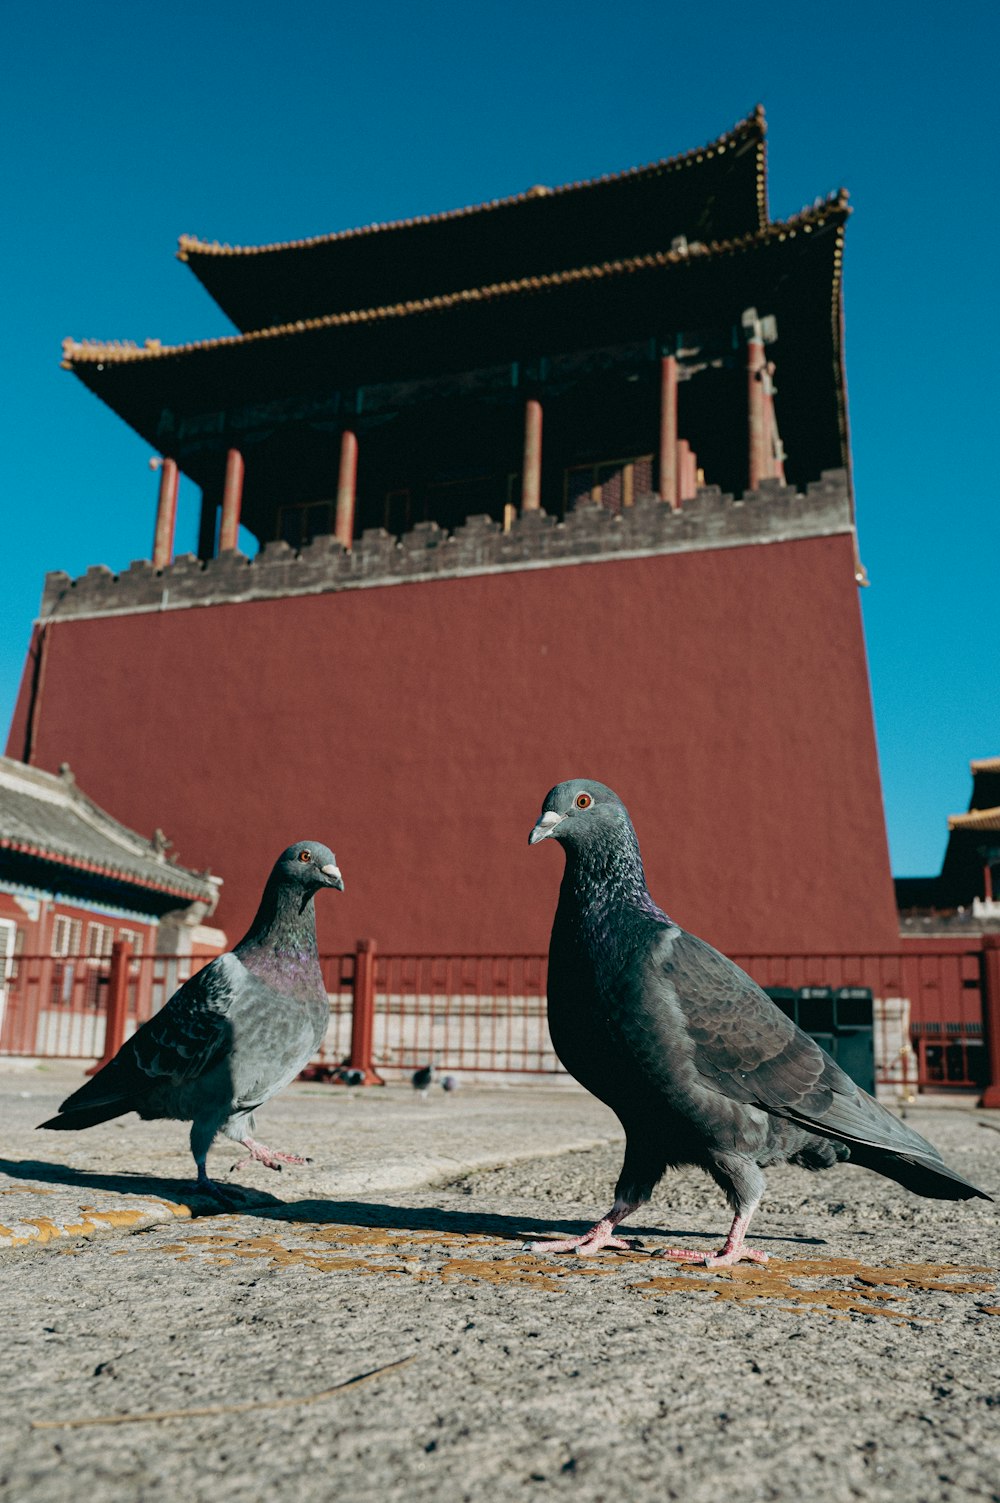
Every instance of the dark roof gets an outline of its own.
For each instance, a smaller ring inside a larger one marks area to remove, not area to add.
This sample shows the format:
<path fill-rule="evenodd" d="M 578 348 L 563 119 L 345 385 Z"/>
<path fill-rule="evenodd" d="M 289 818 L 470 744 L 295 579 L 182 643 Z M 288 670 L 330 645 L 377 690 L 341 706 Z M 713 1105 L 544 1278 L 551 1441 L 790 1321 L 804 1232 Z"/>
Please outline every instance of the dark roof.
<path fill-rule="evenodd" d="M 216 904 L 221 879 L 196 873 L 168 859 L 162 846 L 131 831 L 103 811 L 79 789 L 67 767 L 59 777 L 6 757 L 0 757 L 0 850 L 82 872 L 87 872 L 145 892 L 174 896 L 187 901 L 208 903 L 210 913 Z"/>
<path fill-rule="evenodd" d="M 778 318 L 782 433 L 793 464 L 792 478 L 805 482 L 849 462 L 841 341 L 841 277 L 843 230 L 849 211 L 844 192 L 799 214 L 736 239 L 681 249 L 653 249 L 640 256 L 450 292 L 425 299 L 325 315 L 318 318 L 175 347 L 67 340 L 62 363 L 154 446 L 173 453 L 178 418 L 194 416 L 203 435 L 224 437 L 227 411 L 280 398 L 559 354 L 579 347 L 582 335 L 591 347 L 694 330 L 738 325 L 743 309 L 752 305 Z M 196 459 L 188 465 L 182 448 L 177 456 L 188 473 L 203 483 Z"/>
<path fill-rule="evenodd" d="M 319 317 L 334 311 L 421 299 L 448 292 L 557 272 L 566 267 L 630 258 L 669 246 L 676 236 L 707 243 L 732 239 L 763 228 L 768 222 L 764 114 L 760 108 L 709 145 L 670 158 L 596 179 L 549 188 L 538 186 L 510 197 L 455 210 L 272 245 L 230 246 L 182 235 L 178 253 L 237 327 L 243 331 Z"/>

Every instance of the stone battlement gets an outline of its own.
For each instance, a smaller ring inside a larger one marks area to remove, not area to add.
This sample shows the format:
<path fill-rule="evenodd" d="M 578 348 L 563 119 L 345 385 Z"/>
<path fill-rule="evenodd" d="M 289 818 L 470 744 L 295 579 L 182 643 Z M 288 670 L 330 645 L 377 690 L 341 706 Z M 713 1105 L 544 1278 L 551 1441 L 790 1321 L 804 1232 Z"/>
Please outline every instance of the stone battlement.
<path fill-rule="evenodd" d="M 778 542 L 850 532 L 854 524 L 846 473 L 839 469 L 826 471 L 802 493 L 773 480 L 737 500 L 713 487 L 704 487 L 677 512 L 654 495 L 642 496 L 618 517 L 596 502 L 580 502 L 562 523 L 541 510 L 519 515 L 509 533 L 488 516 L 472 516 L 450 535 L 432 522 L 420 523 L 398 539 L 379 529 L 367 530 L 349 553 L 332 537 L 319 537 L 298 553 L 283 541 L 268 542 L 253 560 L 234 550 L 204 562 L 187 553 L 160 570 L 142 559 L 118 575 L 98 564 L 75 580 L 62 571 L 47 574 L 40 614 L 43 620 L 169 610 L 517 570 Z"/>

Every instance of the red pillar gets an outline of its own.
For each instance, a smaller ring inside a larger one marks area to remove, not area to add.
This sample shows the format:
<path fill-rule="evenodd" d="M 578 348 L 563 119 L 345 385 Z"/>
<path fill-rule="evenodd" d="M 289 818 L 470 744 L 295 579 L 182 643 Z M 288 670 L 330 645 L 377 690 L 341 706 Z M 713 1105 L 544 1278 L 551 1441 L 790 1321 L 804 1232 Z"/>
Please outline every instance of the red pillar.
<path fill-rule="evenodd" d="M 983 935 L 983 1014 L 989 1065 L 989 1081 L 982 1097 L 981 1106 L 988 1108 L 1000 1109 L 1000 933 L 988 933 Z"/>
<path fill-rule="evenodd" d="M 374 1030 L 376 945 L 374 939 L 358 940 L 356 947 L 352 1008 L 352 1028 L 349 1067 L 361 1071 L 364 1077 L 363 1084 L 385 1084 L 373 1067 L 373 1034 Z"/>
<path fill-rule="evenodd" d="M 697 458 L 691 449 L 688 441 L 682 439 L 677 442 L 677 467 L 678 473 L 677 484 L 679 504 L 694 499 L 697 491 Z"/>
<path fill-rule="evenodd" d="M 774 381 L 775 366 L 773 362 L 765 360 L 760 378 L 763 394 L 765 418 L 765 449 L 766 475 L 785 483 L 784 456 L 778 432 L 774 401 L 775 390 Z"/>
<path fill-rule="evenodd" d="M 522 477 L 522 512 L 540 509 L 542 438 L 542 407 L 540 401 L 530 397 L 525 406 L 524 447 Z"/>
<path fill-rule="evenodd" d="M 659 473 L 659 492 L 661 499 L 676 509 L 680 499 L 677 444 L 677 363 L 675 355 L 668 355 L 661 358 Z"/>
<path fill-rule="evenodd" d="M 227 453 L 219 539 L 219 553 L 237 549 L 245 469 L 243 457 L 239 450 L 232 448 Z"/>
<path fill-rule="evenodd" d="M 106 1000 L 104 1048 L 102 1058 L 85 1073 L 93 1075 L 115 1056 L 124 1043 L 128 1004 L 129 969 L 132 958 L 132 946 L 130 941 L 118 940 L 113 943 L 109 971 Z"/>
<path fill-rule="evenodd" d="M 345 429 L 342 434 L 340 455 L 334 532 L 337 539 L 345 549 L 351 550 L 354 531 L 356 501 L 356 485 L 358 454 L 358 442 L 356 434 L 351 429 Z"/>
<path fill-rule="evenodd" d="M 160 484 L 154 536 L 152 561 L 155 568 L 162 569 L 172 562 L 178 487 L 178 469 L 175 459 L 165 458 L 161 461 L 152 461 L 153 466 L 161 466 Z"/>
<path fill-rule="evenodd" d="M 766 364 L 763 339 L 759 335 L 759 326 L 750 333 L 747 345 L 749 467 L 749 489 L 754 490 L 758 488 L 760 481 L 771 474 L 767 451 L 769 434 L 764 384 Z"/>

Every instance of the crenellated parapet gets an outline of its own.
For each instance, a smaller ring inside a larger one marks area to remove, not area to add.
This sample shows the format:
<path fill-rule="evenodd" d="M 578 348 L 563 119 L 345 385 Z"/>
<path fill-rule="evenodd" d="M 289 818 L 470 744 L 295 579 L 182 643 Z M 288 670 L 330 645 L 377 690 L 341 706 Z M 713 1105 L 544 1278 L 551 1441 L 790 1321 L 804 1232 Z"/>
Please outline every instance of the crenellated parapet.
<path fill-rule="evenodd" d="M 703 487 L 678 511 L 654 495 L 640 496 L 617 516 L 598 503 L 583 501 L 561 522 L 541 510 L 523 512 L 507 532 L 489 516 L 471 516 L 451 534 L 431 522 L 420 523 L 398 539 L 381 529 L 368 529 L 348 552 L 334 537 L 319 537 L 298 553 L 283 541 L 269 542 L 253 560 L 232 549 L 206 561 L 184 554 L 160 569 L 142 559 L 117 575 L 104 566 L 94 566 L 76 580 L 62 571 L 47 574 L 40 613 L 43 620 L 179 609 L 509 571 L 773 543 L 852 532 L 853 522 L 846 472 L 829 469 L 803 493 L 772 479 L 737 500 L 714 487 Z"/>

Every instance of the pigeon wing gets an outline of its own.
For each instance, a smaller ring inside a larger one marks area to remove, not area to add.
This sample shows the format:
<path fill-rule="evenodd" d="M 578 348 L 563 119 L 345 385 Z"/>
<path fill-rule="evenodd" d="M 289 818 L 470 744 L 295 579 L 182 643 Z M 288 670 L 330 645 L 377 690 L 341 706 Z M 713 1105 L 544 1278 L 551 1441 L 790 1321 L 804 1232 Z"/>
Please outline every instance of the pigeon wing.
<path fill-rule="evenodd" d="M 681 930 L 654 955 L 654 986 L 669 993 L 683 1017 L 695 1071 L 705 1084 L 732 1100 L 757 1107 L 818 1134 L 853 1144 L 909 1155 L 943 1168 L 938 1150 L 861 1089 L 816 1042 L 795 1025 L 738 966 L 703 941 Z"/>
<path fill-rule="evenodd" d="M 227 1015 L 237 997 L 233 967 L 243 968 L 233 955 L 227 954 L 217 958 L 184 984 L 161 1010 L 139 1028 L 103 1069 L 59 1106 L 62 1113 L 119 1101 L 145 1098 L 151 1086 L 177 1086 L 203 1076 L 228 1053 L 233 1032 Z"/>
<path fill-rule="evenodd" d="M 188 981 L 171 999 L 168 1004 L 133 1036 L 133 1056 L 136 1067 L 149 1079 L 167 1079 L 176 1086 L 206 1074 L 229 1050 L 233 1031 L 227 1015 L 236 997 L 226 967 L 213 962 Z"/>

